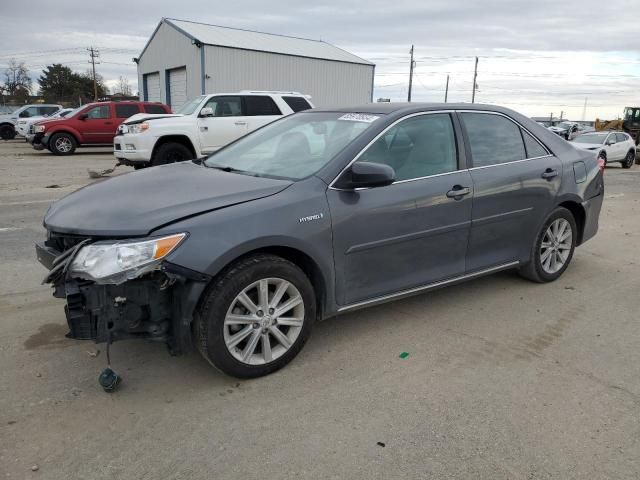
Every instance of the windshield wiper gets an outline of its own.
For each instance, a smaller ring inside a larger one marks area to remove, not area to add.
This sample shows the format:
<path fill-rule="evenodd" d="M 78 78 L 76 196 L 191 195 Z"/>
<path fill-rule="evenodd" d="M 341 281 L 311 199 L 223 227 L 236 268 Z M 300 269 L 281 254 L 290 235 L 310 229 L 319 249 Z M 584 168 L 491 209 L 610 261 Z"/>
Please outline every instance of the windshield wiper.
<path fill-rule="evenodd" d="M 217 165 L 215 164 L 208 164 L 205 162 L 201 163 L 209 168 L 212 168 L 220 170 L 225 172 L 236 173 L 255 176 L 260 176 L 259 174 L 252 172 L 235 168 L 234 167 Z"/>

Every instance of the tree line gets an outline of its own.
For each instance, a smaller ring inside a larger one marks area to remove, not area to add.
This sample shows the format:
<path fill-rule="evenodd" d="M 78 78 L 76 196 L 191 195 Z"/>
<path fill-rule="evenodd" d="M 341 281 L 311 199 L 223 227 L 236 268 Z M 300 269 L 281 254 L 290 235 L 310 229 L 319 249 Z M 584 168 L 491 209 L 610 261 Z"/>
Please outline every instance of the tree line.
<path fill-rule="evenodd" d="M 39 87 L 38 94 L 44 98 L 45 102 L 53 103 L 66 102 L 75 104 L 79 102 L 84 103 L 93 101 L 94 95 L 93 77 L 90 71 L 79 73 L 64 65 L 54 63 L 44 68 L 38 80 Z M 24 63 L 12 59 L 4 73 L 4 81 L 0 86 L 0 94 L 11 98 L 18 103 L 26 103 L 33 91 L 33 84 L 29 70 Z M 97 94 L 99 99 L 109 94 L 109 90 L 100 74 L 96 74 Z M 127 79 L 121 76 L 117 88 L 117 93 L 130 96 L 132 92 Z"/>

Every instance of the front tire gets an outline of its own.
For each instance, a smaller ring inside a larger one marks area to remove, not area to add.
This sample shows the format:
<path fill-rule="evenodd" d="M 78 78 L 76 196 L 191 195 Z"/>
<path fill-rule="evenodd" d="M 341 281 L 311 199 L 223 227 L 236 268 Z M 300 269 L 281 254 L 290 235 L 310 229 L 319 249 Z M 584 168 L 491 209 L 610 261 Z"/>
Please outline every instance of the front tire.
<path fill-rule="evenodd" d="M 254 378 L 272 373 L 289 363 L 299 352 L 310 336 L 316 314 L 315 294 L 309 278 L 298 266 L 280 257 L 266 254 L 258 254 L 239 261 L 219 276 L 205 295 L 195 319 L 195 337 L 201 354 L 215 367 L 225 374 L 240 378 Z"/>
<path fill-rule="evenodd" d="M 635 152 L 634 150 L 630 150 L 627 154 L 624 161 L 622 162 L 622 166 L 623 168 L 628 169 L 632 167 L 635 162 Z"/>
<path fill-rule="evenodd" d="M 75 152 L 76 148 L 76 143 L 75 138 L 71 135 L 67 133 L 57 133 L 53 134 L 49 140 L 48 145 L 49 150 L 55 155 L 62 156 L 66 156 L 71 155 Z"/>
<path fill-rule="evenodd" d="M 153 157 L 151 164 L 154 166 L 167 164 L 189 160 L 195 158 L 189 148 L 179 143 L 170 142 L 162 145 L 158 148 Z"/>
<path fill-rule="evenodd" d="M 520 274 L 529 280 L 539 283 L 545 283 L 554 281 L 560 277 L 567 268 L 574 254 L 578 232 L 577 225 L 572 213 L 564 207 L 558 207 L 552 212 L 544 223 L 534 242 L 529 263 L 520 269 Z"/>
<path fill-rule="evenodd" d="M 0 138 L 1 138 L 6 141 L 8 140 L 12 140 L 16 136 L 16 132 L 14 128 L 10 125 L 3 125 L 1 126 L 0 127 Z"/>

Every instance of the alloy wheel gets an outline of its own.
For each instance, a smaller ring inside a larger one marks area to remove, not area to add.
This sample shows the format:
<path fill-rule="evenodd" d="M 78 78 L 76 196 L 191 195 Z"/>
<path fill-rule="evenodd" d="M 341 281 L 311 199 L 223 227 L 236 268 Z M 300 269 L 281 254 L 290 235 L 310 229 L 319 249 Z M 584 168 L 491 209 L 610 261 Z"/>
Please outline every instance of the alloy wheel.
<path fill-rule="evenodd" d="M 55 146 L 58 151 L 62 153 L 68 153 L 72 148 L 72 144 L 70 139 L 65 137 L 62 137 L 55 140 Z"/>
<path fill-rule="evenodd" d="M 572 249 L 573 235 L 571 224 L 565 218 L 558 218 L 551 223 L 546 230 L 541 243 L 539 255 L 541 264 L 544 271 L 548 274 L 555 274 L 563 268 L 569 257 Z"/>
<path fill-rule="evenodd" d="M 272 362 L 286 353 L 294 344 L 302 329 L 305 316 L 304 301 L 299 291 L 291 282 L 278 278 L 264 278 L 252 283 L 241 291 L 231 303 L 224 320 L 224 341 L 229 352 L 237 360 L 248 365 L 260 365 Z"/>

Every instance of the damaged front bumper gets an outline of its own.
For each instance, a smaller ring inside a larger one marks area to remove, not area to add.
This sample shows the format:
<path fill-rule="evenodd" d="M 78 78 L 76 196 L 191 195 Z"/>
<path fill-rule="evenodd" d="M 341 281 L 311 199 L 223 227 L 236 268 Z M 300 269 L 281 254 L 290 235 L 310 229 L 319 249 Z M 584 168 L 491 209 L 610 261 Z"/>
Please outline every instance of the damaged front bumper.
<path fill-rule="evenodd" d="M 82 244 L 90 239 L 76 239 L 75 244 L 66 249 L 56 248 L 55 241 L 36 244 L 37 259 L 51 272 L 44 281 L 52 284 L 54 297 L 66 300 L 65 312 L 69 330 L 68 337 L 80 340 L 92 340 L 98 343 L 115 341 L 130 338 L 145 338 L 150 340 L 167 342 L 173 352 L 182 353 L 192 349 L 191 328 L 194 312 L 200 297 L 210 279 L 204 275 L 164 261 L 158 269 L 120 284 L 99 284 L 95 282 L 71 277 L 64 266 L 70 263 Z"/>

